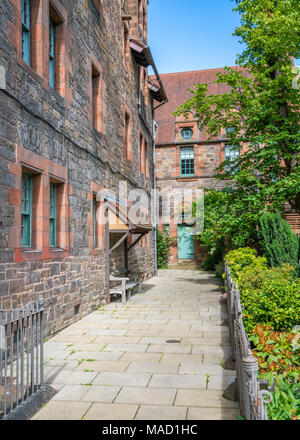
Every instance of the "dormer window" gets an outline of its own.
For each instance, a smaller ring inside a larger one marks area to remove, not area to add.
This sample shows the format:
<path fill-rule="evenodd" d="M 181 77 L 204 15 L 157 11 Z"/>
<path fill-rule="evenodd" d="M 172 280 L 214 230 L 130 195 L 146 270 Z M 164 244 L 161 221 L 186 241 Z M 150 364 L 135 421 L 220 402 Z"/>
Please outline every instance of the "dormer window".
<path fill-rule="evenodd" d="M 184 128 L 183 128 L 180 133 L 181 137 L 184 141 L 188 141 L 192 139 L 194 135 L 193 130 L 192 128 L 188 127 Z"/>

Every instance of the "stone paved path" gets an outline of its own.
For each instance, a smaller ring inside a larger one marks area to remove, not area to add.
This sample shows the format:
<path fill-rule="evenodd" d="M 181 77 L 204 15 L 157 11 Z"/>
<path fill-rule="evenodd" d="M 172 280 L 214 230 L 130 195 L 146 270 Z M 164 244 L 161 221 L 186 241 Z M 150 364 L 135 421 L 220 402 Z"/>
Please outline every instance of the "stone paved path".
<path fill-rule="evenodd" d="M 189 270 L 161 270 L 158 276 L 146 282 L 141 295 L 134 295 L 126 305 L 114 302 L 64 330 L 45 344 L 46 360 L 46 382 L 58 390 L 56 396 L 32 419 L 107 420 L 117 419 L 134 420 L 180 420 L 233 419 L 239 414 L 238 405 L 223 398 L 222 393 L 236 373 L 222 368 L 221 363 L 230 353 L 227 327 L 222 325 L 226 316 L 225 306 L 220 303 L 219 281 L 209 273 Z"/>

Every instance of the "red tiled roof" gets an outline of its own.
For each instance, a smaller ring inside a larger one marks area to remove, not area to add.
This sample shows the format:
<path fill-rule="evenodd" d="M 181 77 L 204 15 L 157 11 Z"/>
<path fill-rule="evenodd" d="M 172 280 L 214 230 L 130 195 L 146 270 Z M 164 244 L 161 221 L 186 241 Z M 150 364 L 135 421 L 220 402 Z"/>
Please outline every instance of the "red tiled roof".
<path fill-rule="evenodd" d="M 171 114 L 176 110 L 178 106 L 185 103 L 191 96 L 191 94 L 188 90 L 189 88 L 193 88 L 196 83 L 208 83 L 208 94 L 219 94 L 224 93 L 229 89 L 225 86 L 220 84 L 213 84 L 213 81 L 217 79 L 216 74 L 224 72 L 223 68 L 214 69 L 164 74 L 160 75 L 162 81 L 168 98 L 168 103 L 159 108 L 155 112 L 155 120 L 159 123 L 158 134 L 156 140 L 156 144 L 165 143 L 173 143 L 175 138 L 175 116 Z M 234 66 L 233 68 L 237 70 L 241 70 L 241 67 Z M 150 76 L 150 81 L 154 78 Z"/>

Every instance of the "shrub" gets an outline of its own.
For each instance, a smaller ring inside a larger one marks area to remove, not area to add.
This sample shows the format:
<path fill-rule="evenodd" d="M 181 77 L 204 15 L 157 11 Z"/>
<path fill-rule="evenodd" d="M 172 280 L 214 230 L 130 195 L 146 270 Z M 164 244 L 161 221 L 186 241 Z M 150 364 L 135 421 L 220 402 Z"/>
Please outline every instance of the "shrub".
<path fill-rule="evenodd" d="M 294 381 L 299 379 L 299 371 L 300 361 L 297 349 L 293 344 L 295 340 L 296 332 L 275 332 L 269 325 L 257 325 L 252 331 L 249 339 L 252 343 L 254 356 L 257 357 L 259 364 L 259 370 L 261 375 L 270 377 L 269 375 L 277 374 L 281 379 L 285 378 L 289 380 Z"/>
<path fill-rule="evenodd" d="M 239 288 L 241 296 L 241 301 L 244 307 L 244 322 L 246 331 L 250 333 L 257 324 L 270 324 L 275 331 L 290 331 L 293 327 L 299 323 L 300 311 L 300 280 L 295 281 L 291 275 L 293 270 L 292 266 L 284 265 L 283 268 L 275 268 L 265 269 L 256 267 L 252 268 L 251 267 L 245 268 L 239 273 Z"/>
<path fill-rule="evenodd" d="M 234 281 L 238 282 L 239 278 L 239 274 L 242 269 L 246 267 L 257 268 L 263 269 L 267 268 L 267 262 L 266 258 L 262 257 L 257 257 L 257 251 L 254 249 L 246 247 L 247 248 L 241 248 L 231 251 L 226 255 L 225 259 L 227 260 L 230 267 L 231 275 Z"/>
<path fill-rule="evenodd" d="M 298 238 L 287 221 L 281 217 L 280 213 L 278 211 L 274 213 L 266 213 L 259 218 L 259 235 L 261 239 L 261 246 L 270 266 L 275 267 L 280 266 L 284 263 L 290 263 L 296 270 L 296 275 L 298 275 L 299 269 L 298 265 L 299 243 Z"/>

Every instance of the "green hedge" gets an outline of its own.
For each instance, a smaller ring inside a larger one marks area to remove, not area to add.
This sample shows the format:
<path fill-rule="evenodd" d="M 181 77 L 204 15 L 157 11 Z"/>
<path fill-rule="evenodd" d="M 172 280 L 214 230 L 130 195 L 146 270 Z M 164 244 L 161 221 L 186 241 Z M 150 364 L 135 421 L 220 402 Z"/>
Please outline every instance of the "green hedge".
<path fill-rule="evenodd" d="M 257 324 L 263 324 L 270 325 L 275 331 L 289 331 L 300 322 L 300 279 L 295 280 L 294 275 L 294 268 L 287 264 L 283 264 L 282 267 L 270 268 L 266 267 L 266 259 L 262 257 L 257 257 L 256 251 L 247 248 L 229 252 L 226 257 L 233 277 L 238 284 L 244 309 L 243 313 L 245 329 L 250 334 Z"/>

